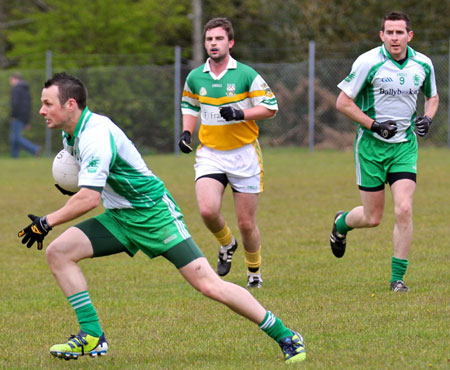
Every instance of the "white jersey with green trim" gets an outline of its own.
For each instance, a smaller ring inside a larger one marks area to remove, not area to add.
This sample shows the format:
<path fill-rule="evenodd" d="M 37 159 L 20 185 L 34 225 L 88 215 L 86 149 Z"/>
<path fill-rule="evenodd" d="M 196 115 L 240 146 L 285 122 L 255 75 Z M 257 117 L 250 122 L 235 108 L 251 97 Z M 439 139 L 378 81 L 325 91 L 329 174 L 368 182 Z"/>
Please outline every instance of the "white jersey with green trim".
<path fill-rule="evenodd" d="M 232 150 L 254 142 L 258 138 L 259 128 L 254 120 L 228 121 L 221 117 L 219 110 L 224 106 L 230 106 L 241 110 L 260 105 L 274 111 L 278 110 L 277 100 L 271 89 L 261 76 L 251 67 L 237 61 L 230 56 L 227 67 L 218 77 L 211 71 L 209 59 L 201 66 L 191 71 L 186 80 L 183 93 L 181 106 L 183 114 L 188 114 L 196 117 L 201 116 L 201 123 L 199 131 L 199 140 L 204 145 L 217 150 Z"/>
<path fill-rule="evenodd" d="M 72 136 L 63 131 L 63 144 L 65 149 L 75 156 L 80 166 L 78 186 L 102 189 L 101 193 L 104 207 L 108 209 L 121 208 L 150 208 L 163 196 L 165 189 L 163 182 L 149 170 L 142 157 L 134 145 L 120 128 L 107 117 L 90 112 L 86 106 Z"/>
<path fill-rule="evenodd" d="M 427 98 L 434 97 L 437 93 L 434 68 L 431 59 L 407 46 L 407 58 L 402 65 L 392 59 L 384 44 L 359 56 L 354 62 L 350 73 L 338 86 L 345 94 L 355 101 L 356 105 L 368 116 L 380 122 L 388 120 L 396 121 L 398 130 L 395 136 L 389 139 L 384 139 L 379 135 L 363 128 L 379 139 L 388 142 L 401 142 L 407 140 L 407 131 L 411 126 L 416 115 L 417 99 L 420 89 Z"/>

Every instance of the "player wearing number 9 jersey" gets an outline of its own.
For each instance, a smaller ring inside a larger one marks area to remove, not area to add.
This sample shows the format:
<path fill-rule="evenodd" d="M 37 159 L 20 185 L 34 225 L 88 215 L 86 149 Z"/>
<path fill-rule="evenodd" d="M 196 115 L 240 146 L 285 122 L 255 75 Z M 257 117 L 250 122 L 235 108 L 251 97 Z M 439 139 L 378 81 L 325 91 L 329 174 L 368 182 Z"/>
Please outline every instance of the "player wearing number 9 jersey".
<path fill-rule="evenodd" d="M 412 214 L 412 205 L 416 182 L 418 146 L 414 128 L 419 136 L 425 136 L 438 109 L 439 98 L 437 92 L 433 64 L 429 58 L 407 46 L 413 36 L 409 17 L 405 13 L 392 12 L 383 18 L 380 35 L 383 45 L 367 52 L 356 59 L 349 75 L 337 86 L 342 90 L 337 100 L 336 108 L 352 119 L 358 126 L 354 147 L 357 183 L 359 187 L 362 205 L 354 208 L 350 212 L 338 211 L 335 215 L 330 239 L 330 243 L 333 254 L 339 258 L 343 256 L 346 248 L 346 234 L 354 228 L 376 227 L 380 224 L 384 209 L 385 199 L 385 182 L 390 184 L 394 205 L 395 221 L 393 236 L 394 252 L 391 262 L 391 272 L 390 287 L 394 292 L 405 292 L 409 291 L 403 280 L 407 267 L 413 229 Z M 418 117 L 416 113 L 417 98 L 420 92 L 424 93 L 426 101 L 424 114 Z"/>

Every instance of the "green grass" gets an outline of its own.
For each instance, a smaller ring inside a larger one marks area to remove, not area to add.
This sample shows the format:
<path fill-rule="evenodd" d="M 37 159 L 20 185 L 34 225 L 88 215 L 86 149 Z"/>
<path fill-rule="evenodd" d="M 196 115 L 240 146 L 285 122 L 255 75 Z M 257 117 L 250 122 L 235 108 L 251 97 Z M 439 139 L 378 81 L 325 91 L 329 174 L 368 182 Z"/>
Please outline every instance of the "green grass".
<path fill-rule="evenodd" d="M 450 216 L 450 153 L 448 149 L 421 148 L 420 152 L 418 184 L 414 204 L 415 233 L 406 280 L 412 292 L 397 296 L 388 290 L 392 249 L 391 239 L 393 223 L 392 204 L 388 189 L 384 220 L 378 228 L 352 231 L 348 237 L 348 251 L 343 259 L 335 259 L 330 252 L 328 239 L 334 214 L 339 209 L 348 209 L 360 203 L 355 181 L 352 152 L 323 151 L 310 153 L 302 149 L 286 148 L 265 150 L 265 191 L 260 197 L 258 220 L 263 242 L 263 289 L 253 292 L 264 306 L 278 315 L 286 324 L 302 333 L 307 343 L 307 360 L 299 366 L 308 369 L 444 369 L 450 366 L 450 308 L 449 246 Z M 16 231 L 28 223 L 27 212 L 42 215 L 60 207 L 67 199 L 54 188 L 51 175 L 51 160 L 28 158 L 17 160 L 2 158 L 0 162 L 1 179 L 0 184 L 1 239 L 0 258 L 0 369 L 69 368 L 134 369 L 281 369 L 285 367 L 279 347 L 254 325 L 193 290 L 163 257 L 150 260 L 141 253 L 132 259 L 125 255 L 82 261 L 81 266 L 87 278 L 91 295 L 110 344 L 108 355 L 100 359 L 83 358 L 69 363 L 52 358 L 47 351 L 51 345 L 78 331 L 76 318 L 69 304 L 57 286 L 46 264 L 44 251 L 30 250 L 20 244 Z M 184 212 L 191 233 L 214 267 L 218 246 L 199 217 L 195 200 L 193 178 L 193 156 L 156 155 L 145 157 L 149 167 L 163 179 Z M 233 267 L 226 279 L 244 286 L 246 277 L 242 248 L 235 255 Z M 223 210 L 232 229 L 237 232 L 230 190 L 226 191 Z M 66 227 L 57 227 L 45 241 L 46 245 Z"/>

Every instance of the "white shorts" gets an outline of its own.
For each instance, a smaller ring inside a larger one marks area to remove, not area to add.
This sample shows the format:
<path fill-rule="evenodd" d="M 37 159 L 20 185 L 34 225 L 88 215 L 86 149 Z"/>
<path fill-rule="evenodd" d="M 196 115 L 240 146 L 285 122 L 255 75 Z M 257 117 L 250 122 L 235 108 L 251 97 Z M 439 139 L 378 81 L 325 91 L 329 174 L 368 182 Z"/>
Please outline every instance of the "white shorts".
<path fill-rule="evenodd" d="M 225 174 L 232 188 L 236 191 L 244 193 L 259 193 L 263 191 L 263 163 L 261 149 L 257 140 L 252 144 L 248 144 L 240 148 L 225 151 L 217 150 L 205 146 L 201 146 L 196 150 L 195 179 L 202 177 L 212 174 Z"/>

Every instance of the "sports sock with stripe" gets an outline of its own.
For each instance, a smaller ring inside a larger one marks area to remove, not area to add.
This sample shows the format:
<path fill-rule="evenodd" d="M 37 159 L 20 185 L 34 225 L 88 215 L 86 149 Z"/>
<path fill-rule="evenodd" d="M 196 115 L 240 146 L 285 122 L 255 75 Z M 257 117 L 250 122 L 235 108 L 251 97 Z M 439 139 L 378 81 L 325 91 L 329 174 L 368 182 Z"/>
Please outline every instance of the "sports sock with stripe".
<path fill-rule="evenodd" d="M 76 313 L 78 321 L 80 325 L 82 331 L 92 336 L 96 337 L 100 337 L 103 333 L 101 328 L 97 314 L 95 309 L 91 301 L 88 291 L 84 291 L 68 297 L 68 299 Z"/>
<path fill-rule="evenodd" d="M 263 331 L 276 341 L 278 342 L 282 339 L 293 335 L 292 331 L 284 326 L 283 322 L 271 312 L 267 311 L 264 319 L 259 326 Z"/>
<path fill-rule="evenodd" d="M 225 224 L 223 229 L 218 232 L 214 233 L 213 233 L 216 238 L 222 246 L 227 246 L 231 244 L 233 240 L 231 229 Z"/>
<path fill-rule="evenodd" d="M 248 251 L 244 249 L 245 258 L 245 262 L 250 272 L 254 273 L 258 272 L 260 267 L 262 258 L 261 257 L 261 247 L 260 247 L 257 252 L 248 252 Z"/>

